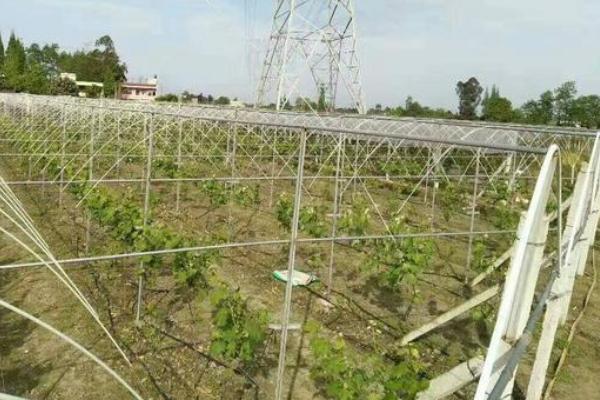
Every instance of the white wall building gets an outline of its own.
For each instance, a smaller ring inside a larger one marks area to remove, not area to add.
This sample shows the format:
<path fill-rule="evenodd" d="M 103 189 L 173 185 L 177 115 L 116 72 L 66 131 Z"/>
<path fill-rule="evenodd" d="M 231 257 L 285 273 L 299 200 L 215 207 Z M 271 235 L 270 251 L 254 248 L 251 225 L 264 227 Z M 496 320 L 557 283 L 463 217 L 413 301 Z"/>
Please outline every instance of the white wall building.
<path fill-rule="evenodd" d="M 125 100 L 131 100 L 154 101 L 157 95 L 158 85 L 158 80 L 155 76 L 154 78 L 148 80 L 144 83 L 125 82 L 120 85 L 120 99 Z"/>
<path fill-rule="evenodd" d="M 60 73 L 60 79 L 68 79 L 74 82 L 77 86 L 79 90 L 78 95 L 80 97 L 87 97 L 87 91 L 86 93 L 87 88 L 94 87 L 99 88 L 100 93 L 100 97 L 103 97 L 104 93 L 104 87 L 103 83 L 99 82 L 83 81 L 78 81 L 76 73 Z"/>

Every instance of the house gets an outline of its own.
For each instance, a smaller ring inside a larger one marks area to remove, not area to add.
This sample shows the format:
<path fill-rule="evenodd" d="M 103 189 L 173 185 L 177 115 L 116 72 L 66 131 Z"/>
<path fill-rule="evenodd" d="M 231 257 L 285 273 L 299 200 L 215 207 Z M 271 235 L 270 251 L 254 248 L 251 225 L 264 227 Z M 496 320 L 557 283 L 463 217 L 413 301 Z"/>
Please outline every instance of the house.
<path fill-rule="evenodd" d="M 122 100 L 131 100 L 154 101 L 157 95 L 158 80 L 156 76 L 153 78 L 148 80 L 144 83 L 125 82 L 120 85 L 119 98 Z"/>
<path fill-rule="evenodd" d="M 61 73 L 60 76 L 61 79 L 68 79 L 74 82 L 77 86 L 79 91 L 78 94 L 79 97 L 87 97 L 89 93 L 95 93 L 101 97 L 103 97 L 104 93 L 104 87 L 103 83 L 99 82 L 85 81 L 78 81 L 76 73 Z"/>

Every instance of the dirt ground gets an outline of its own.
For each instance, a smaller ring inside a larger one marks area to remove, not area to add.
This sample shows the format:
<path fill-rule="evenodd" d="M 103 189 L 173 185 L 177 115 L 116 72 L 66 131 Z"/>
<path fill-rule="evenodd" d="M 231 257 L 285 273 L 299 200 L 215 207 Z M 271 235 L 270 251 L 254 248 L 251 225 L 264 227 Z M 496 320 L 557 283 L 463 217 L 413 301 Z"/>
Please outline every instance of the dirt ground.
<path fill-rule="evenodd" d="M 557 400 L 585 400 L 600 399 L 600 288 L 597 283 L 582 318 L 578 324 L 576 333 L 572 343 L 569 348 L 568 355 L 564 364 L 557 377 L 550 399 Z M 576 289 L 570 312 L 570 317 L 565 329 L 570 329 L 573 321 L 579 314 L 583 305 L 585 295 L 593 281 L 594 271 L 589 261 L 585 276 L 577 282 Z M 559 353 L 565 342 L 566 334 L 563 332 L 553 358 L 556 362 Z M 595 261 L 599 260 L 600 253 L 596 250 Z M 596 264 L 596 275 L 600 274 L 600 267 Z"/>
<path fill-rule="evenodd" d="M 104 370 L 49 332 L 3 308 L 0 311 L 0 323 L 2 334 L 0 345 L 0 392 L 18 395 L 34 399 L 126 398 L 126 394 Z M 70 336 L 102 359 L 128 381 L 141 378 L 134 371 L 127 368 L 125 363 L 111 346 L 91 317 L 47 268 L 33 268 L 26 270 L 4 271 L 0 272 L 0 298 L 44 321 Z M 77 213 L 68 211 L 68 202 L 63 209 L 53 201 L 39 202 L 32 200 L 41 193 L 36 190 L 16 188 L 14 190 L 55 254 L 59 254 L 63 257 L 73 257 L 82 256 L 84 237 L 83 221 Z M 31 259 L 12 243 L 4 239 L 0 243 L 0 263 L 5 264 Z M 69 271 L 69 275 L 88 297 L 90 292 L 88 273 L 80 271 Z M 56 193 L 45 192 L 49 198 L 56 198 Z M 2 176 L 8 176 L 5 169 Z M 105 321 L 105 314 L 99 317 Z M 38 221 L 53 222 L 45 224 Z"/>

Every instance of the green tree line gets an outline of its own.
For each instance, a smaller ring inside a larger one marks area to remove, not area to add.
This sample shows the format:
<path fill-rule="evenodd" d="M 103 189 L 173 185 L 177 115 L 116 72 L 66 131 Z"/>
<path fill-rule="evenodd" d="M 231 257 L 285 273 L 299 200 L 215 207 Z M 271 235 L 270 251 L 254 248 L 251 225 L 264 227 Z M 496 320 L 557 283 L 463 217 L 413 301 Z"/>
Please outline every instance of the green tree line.
<path fill-rule="evenodd" d="M 226 96 L 220 96 L 216 98 L 213 95 L 209 94 L 206 96 L 202 93 L 197 95 L 185 90 L 180 95 L 169 93 L 156 97 L 156 101 L 163 102 L 178 102 L 187 103 L 194 102 L 198 104 L 205 104 L 226 106 L 231 104 L 231 99 Z M 237 98 L 234 98 L 234 102 L 238 100 Z"/>
<path fill-rule="evenodd" d="M 456 86 L 456 92 L 459 100 L 457 113 L 442 109 L 433 109 L 422 105 L 409 96 L 404 105 L 393 108 L 388 107 L 384 108 L 379 104 L 369 111 L 373 114 L 380 114 L 401 117 L 436 118 L 445 118 L 513 123 L 582 127 L 593 129 L 600 128 L 600 95 L 587 95 L 579 96 L 575 81 L 569 81 L 562 84 L 553 90 L 548 90 L 542 93 L 538 98 L 529 100 L 520 107 L 514 107 L 510 99 L 501 95 L 499 88 L 494 84 L 491 89 L 484 89 L 474 76 L 467 80 L 458 82 Z"/>
<path fill-rule="evenodd" d="M 34 94 L 76 95 L 78 90 L 74 82 L 65 78 L 61 79 L 60 74 L 64 72 L 75 73 L 78 80 L 100 82 L 104 84 L 104 96 L 113 97 L 117 91 L 119 83 L 124 81 L 127 71 L 127 65 L 121 61 L 110 36 L 105 35 L 96 40 L 94 48 L 88 51 L 84 50 L 79 50 L 72 52 L 61 50 L 58 44 L 54 43 L 41 45 L 37 43 L 33 43 L 26 47 L 23 41 L 12 32 L 10 36 L 6 48 L 0 35 L 0 90 L 18 92 L 26 92 Z M 99 93 L 99 88 L 90 88 L 88 95 L 96 97 Z"/>

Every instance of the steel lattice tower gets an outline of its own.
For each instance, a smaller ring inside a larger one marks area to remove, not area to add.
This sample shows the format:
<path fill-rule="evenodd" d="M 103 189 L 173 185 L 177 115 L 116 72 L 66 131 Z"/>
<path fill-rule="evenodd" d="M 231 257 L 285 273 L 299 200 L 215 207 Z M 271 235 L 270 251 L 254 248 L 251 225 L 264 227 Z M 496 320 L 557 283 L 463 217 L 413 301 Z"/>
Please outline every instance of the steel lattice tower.
<path fill-rule="evenodd" d="M 352 0 L 276 0 L 269 46 L 265 59 L 258 89 L 256 105 L 260 106 L 269 103 L 275 103 L 278 110 L 283 108 L 290 102 L 301 96 L 318 97 L 323 90 L 329 108 L 334 108 L 340 89 L 344 91 L 355 109 L 362 114 L 366 112 L 361 82 L 360 66 L 357 51 L 357 38 L 355 14 Z"/>

